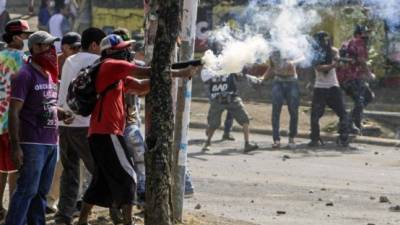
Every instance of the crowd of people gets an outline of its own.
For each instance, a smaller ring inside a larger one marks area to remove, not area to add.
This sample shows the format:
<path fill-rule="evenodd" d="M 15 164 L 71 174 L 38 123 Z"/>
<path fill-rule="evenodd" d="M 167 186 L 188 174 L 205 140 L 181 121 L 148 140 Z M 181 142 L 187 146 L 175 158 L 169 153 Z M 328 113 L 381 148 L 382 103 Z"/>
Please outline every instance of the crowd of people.
<path fill-rule="evenodd" d="M 315 75 L 310 121 L 311 127 L 309 147 L 316 147 L 325 144 L 320 136 L 319 120 L 323 116 L 326 106 L 332 109 L 339 118 L 337 144 L 344 147 L 348 146 L 350 142 L 349 134 L 360 135 L 363 129 L 362 122 L 363 109 L 374 99 L 374 94 L 369 87 L 368 82 L 375 78 L 368 65 L 368 42 L 370 30 L 364 25 L 356 25 L 354 31 L 352 39 L 344 43 L 340 49 L 333 47 L 332 38 L 328 33 L 323 31 L 316 33 L 313 37 L 314 55 L 312 65 Z M 271 120 L 273 135 L 273 148 L 281 148 L 280 127 L 280 117 L 283 104 L 287 104 L 290 118 L 287 148 L 293 149 L 297 147 L 295 139 L 298 131 L 298 114 L 300 103 L 300 91 L 298 80 L 297 65 L 303 61 L 305 57 L 291 58 L 285 58 L 279 49 L 274 49 L 267 63 L 267 70 L 261 77 L 257 78 L 248 74 L 244 69 L 241 73 L 229 74 L 224 74 L 223 70 L 217 65 L 212 65 L 217 68 L 204 67 L 201 77 L 205 85 L 210 104 L 208 115 L 208 128 L 206 132 L 207 139 L 203 147 L 203 151 L 209 151 L 213 134 L 220 125 L 221 116 L 223 111 L 227 111 L 227 116 L 225 122 L 223 140 L 235 140 L 229 134 L 234 119 L 243 127 L 245 143 L 244 150 L 246 152 L 257 149 L 258 145 L 249 143 L 249 118 L 237 90 L 236 83 L 237 78 L 246 78 L 252 86 L 260 85 L 266 81 L 272 80 L 272 116 Z M 354 107 L 350 114 L 346 111 L 343 93 L 347 95 L 354 101 Z M 222 43 L 213 42 L 209 46 L 216 56 L 220 54 Z"/>
<path fill-rule="evenodd" d="M 33 32 L 25 20 L 10 20 L 5 7 L 5 0 L 0 0 L 0 32 L 6 47 L 0 53 L 0 220 L 5 219 L 6 225 L 45 224 L 45 213 L 55 213 L 55 224 L 71 224 L 74 216 L 79 215 L 78 225 L 87 224 L 93 205 L 109 208 L 111 217 L 118 223 L 132 224 L 132 205 L 144 203 L 145 191 L 145 176 L 144 155 L 146 147 L 140 128 L 140 96 L 146 95 L 150 89 L 150 68 L 143 65 L 143 46 L 130 37 L 129 31 L 120 27 L 108 35 L 98 28 L 85 26 L 73 26 L 73 9 L 76 1 L 56 1 L 52 7 L 49 0 L 42 0 L 39 12 L 39 31 Z M 315 72 L 315 79 L 311 110 L 310 147 L 316 147 L 324 144 L 320 136 L 319 120 L 323 116 L 326 106 L 330 107 L 339 117 L 337 144 L 347 147 L 350 142 L 349 134 L 361 134 L 363 109 L 375 98 L 367 83 L 375 77 L 367 65 L 368 55 L 368 27 L 361 25 L 356 25 L 353 37 L 339 49 L 333 48 L 331 36 L 326 32 L 319 32 L 314 35 L 314 46 L 315 56 L 312 65 Z M 250 119 L 237 89 L 237 81 L 247 80 L 250 86 L 258 86 L 267 81 L 272 81 L 272 108 L 273 148 L 281 148 L 280 117 L 283 105 L 287 104 L 290 117 L 288 147 L 294 149 L 296 145 L 300 91 L 296 68 L 303 59 L 286 59 L 277 48 L 270 56 L 267 70 L 260 78 L 246 73 L 224 74 L 221 68 L 202 68 L 201 78 L 205 85 L 210 104 L 207 120 L 206 140 L 202 151 L 210 151 L 212 136 L 220 126 L 222 113 L 227 110 L 222 140 L 236 140 L 230 133 L 234 119 L 243 127 L 244 151 L 249 152 L 258 149 L 258 145 L 250 142 Z M 72 110 L 69 94 L 71 82 L 89 68 L 96 74 L 95 87 L 98 97 L 90 117 L 80 115 Z M 190 67 L 178 70 L 170 70 L 173 77 L 190 77 L 198 73 L 200 67 Z M 354 102 L 354 109 L 347 113 L 342 92 L 349 96 Z M 10 202 L 8 208 L 3 205 L 4 191 L 8 183 Z M 193 191 L 190 177 L 186 174 L 185 192 L 192 195 Z M 213 43 L 212 49 L 217 56 L 222 50 L 222 43 Z"/>
<path fill-rule="evenodd" d="M 53 212 L 56 224 L 72 224 L 73 217 L 79 213 L 79 224 L 87 224 L 93 205 L 109 208 L 115 223 L 132 224 L 132 205 L 144 202 L 145 192 L 145 177 L 144 154 L 146 147 L 140 130 L 139 103 L 139 96 L 146 95 L 150 89 L 150 67 L 144 66 L 143 55 L 134 52 L 143 52 L 143 46 L 137 45 L 126 29 L 116 29 L 112 34 L 106 35 L 101 29 L 93 27 L 85 29 L 82 33 L 66 32 L 61 39 L 45 31 L 32 32 L 26 20 L 11 20 L 6 24 L 3 39 L 7 46 L 0 54 L 0 176 L 0 192 L 2 201 L 7 180 L 10 194 L 10 202 L 8 207 L 1 206 L 0 219 L 5 219 L 5 224 L 45 224 L 45 214 Z M 71 82 L 87 70 L 93 71 L 96 77 L 94 85 L 96 93 L 98 93 L 91 116 L 85 117 L 72 110 L 73 100 L 69 96 Z M 171 69 L 171 76 L 176 77 L 190 77 L 200 72 L 198 67 L 189 67 L 177 70 Z M 55 43 L 60 42 L 58 53 Z M 193 193 L 190 183 L 187 190 Z M 29 52 L 23 52 L 24 47 Z"/>

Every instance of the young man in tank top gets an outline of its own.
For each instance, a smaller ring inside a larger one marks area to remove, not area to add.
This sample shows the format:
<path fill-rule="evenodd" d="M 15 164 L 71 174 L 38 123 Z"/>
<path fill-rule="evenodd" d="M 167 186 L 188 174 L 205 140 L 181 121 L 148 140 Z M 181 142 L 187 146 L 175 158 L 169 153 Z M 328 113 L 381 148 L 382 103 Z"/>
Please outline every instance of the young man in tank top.
<path fill-rule="evenodd" d="M 313 93 L 311 116 L 311 132 L 310 137 L 311 141 L 308 145 L 311 147 L 316 147 L 323 144 L 320 135 L 319 119 L 323 116 L 326 105 L 330 107 L 336 114 L 339 118 L 339 123 L 338 130 L 339 136 L 337 142 L 340 146 L 347 147 L 349 144 L 349 119 L 345 107 L 341 90 L 336 74 L 336 68 L 338 64 L 339 54 L 336 48 L 332 47 L 331 40 L 328 33 L 321 31 L 314 35 L 315 45 L 315 56 L 313 66 L 316 75 Z"/>

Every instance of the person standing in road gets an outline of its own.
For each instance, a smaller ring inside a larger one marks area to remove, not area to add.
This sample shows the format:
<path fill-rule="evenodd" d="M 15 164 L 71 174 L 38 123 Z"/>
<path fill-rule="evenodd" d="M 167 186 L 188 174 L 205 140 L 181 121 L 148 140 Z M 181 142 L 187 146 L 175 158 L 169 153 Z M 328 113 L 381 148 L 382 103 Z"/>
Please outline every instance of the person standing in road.
<path fill-rule="evenodd" d="M 56 224 L 71 224 L 74 212 L 76 211 L 76 205 L 79 197 L 79 191 L 80 179 L 85 179 L 80 177 L 80 159 L 82 160 L 86 168 L 92 175 L 94 172 L 94 160 L 92 156 L 87 138 L 90 121 L 90 117 L 83 117 L 75 114 L 75 121 L 71 124 L 66 124 L 62 122 L 59 124 L 60 128 L 60 141 L 61 161 L 63 168 L 60 184 L 60 199 L 57 206 L 58 210 L 55 216 L 55 220 Z M 70 110 L 67 103 L 67 95 L 69 85 L 73 79 L 77 77 L 79 71 L 95 63 L 100 57 L 101 50 L 100 45 L 101 40 L 106 36 L 104 32 L 97 28 L 88 28 L 83 32 L 81 41 L 82 51 L 67 58 L 63 67 L 59 93 L 58 106 L 66 110 Z M 71 42 L 76 43 L 76 40 Z"/>
<path fill-rule="evenodd" d="M 303 59 L 293 61 L 283 57 L 280 50 L 276 50 L 271 55 L 268 69 L 263 76 L 264 76 L 264 80 L 273 79 L 272 86 L 272 117 L 273 139 L 273 148 L 281 148 L 280 127 L 280 117 L 283 104 L 286 100 L 290 117 L 288 147 L 292 149 L 296 148 L 295 138 L 298 131 L 298 113 L 300 101 L 300 94 L 298 82 L 298 77 L 295 64 Z"/>
<path fill-rule="evenodd" d="M 204 151 L 210 151 L 211 140 L 215 131 L 219 128 L 221 121 L 221 115 L 225 110 L 229 112 L 243 128 L 244 140 L 244 152 L 248 152 L 257 149 L 258 145 L 249 143 L 249 126 L 250 120 L 242 101 L 238 95 L 236 83 L 239 76 L 238 74 L 218 74 L 220 68 L 204 68 L 201 73 L 202 80 L 209 89 L 210 106 L 207 118 L 208 122 L 208 126 L 206 131 L 207 139 L 202 149 Z M 242 75 L 246 77 L 248 75 Z"/>
<path fill-rule="evenodd" d="M 135 192 L 137 181 L 132 158 L 127 149 L 125 140 L 123 136 L 125 128 L 126 122 L 124 94 L 129 93 L 139 95 L 145 95 L 150 89 L 150 79 L 138 80 L 133 77 L 150 77 L 151 67 L 141 67 L 131 63 L 132 55 L 129 49 L 133 41 L 123 41 L 121 37 L 113 34 L 104 37 L 100 44 L 102 55 L 100 68 L 96 77 L 96 89 L 97 93 L 103 93 L 96 105 L 91 115 L 89 131 L 89 142 L 90 148 L 95 164 L 95 168 L 92 181 L 84 195 L 83 204 L 79 219 L 78 224 L 87 224 L 89 215 L 93 205 L 110 208 L 110 207 L 121 208 L 123 215 L 123 224 L 132 224 L 132 209 L 135 198 Z M 189 68 L 178 70 L 172 70 L 172 76 L 189 77 L 198 72 L 198 68 L 189 67 Z"/>
<path fill-rule="evenodd" d="M 316 76 L 313 93 L 311 112 L 311 131 L 310 138 L 311 140 L 308 146 L 315 147 L 323 143 L 320 137 L 319 119 L 323 116 L 326 104 L 335 112 L 339 118 L 339 131 L 338 144 L 342 146 L 347 147 L 349 143 L 349 122 L 347 113 L 345 107 L 343 97 L 336 74 L 336 68 L 338 64 L 339 56 L 338 50 L 332 46 L 331 38 L 329 37 L 328 33 L 322 31 L 314 34 L 315 46 L 315 51 L 314 68 Z"/>
<path fill-rule="evenodd" d="M 27 21 L 21 20 L 13 20 L 6 24 L 5 31 L 6 31 L 2 37 L 5 43 L 7 43 L 7 48 L 0 52 L 0 77 L 0 205 L 0 221 L 4 220 L 6 214 L 6 210 L 3 206 L 3 201 L 4 193 L 8 179 L 9 199 L 10 199 L 15 189 L 17 176 L 17 169 L 12 161 L 8 127 L 9 119 L 8 114 L 10 105 L 11 89 L 11 80 L 14 79 L 19 70 L 24 64 L 26 59 L 23 50 L 25 43 L 32 32 L 29 29 Z"/>
<path fill-rule="evenodd" d="M 340 54 L 341 57 L 349 59 L 349 63 L 343 66 L 338 68 L 338 72 L 337 74 L 341 87 L 349 97 L 353 100 L 354 104 L 351 114 L 352 125 L 351 128 L 351 133 L 356 134 L 362 134 L 362 122 L 364 109 L 368 104 L 372 102 L 375 96 L 369 86 L 368 81 L 375 79 L 375 75 L 370 70 L 367 62 L 369 57 L 368 50 L 369 35 L 370 31 L 366 25 L 356 25 L 354 32 L 354 37 L 346 44 L 342 48 Z"/>
<path fill-rule="evenodd" d="M 55 51 L 54 42 L 60 40 L 44 31 L 38 31 L 29 36 L 28 47 L 32 56 L 30 61 L 21 68 L 16 77 L 12 79 L 11 88 L 11 99 L 9 115 L 9 129 L 13 159 L 16 167 L 19 171 L 19 176 L 16 189 L 10 201 L 9 211 L 6 218 L 6 225 L 45 224 L 45 219 L 46 197 L 51 185 L 57 159 L 58 137 L 58 129 L 57 124 L 59 119 L 67 123 L 71 123 L 74 118 L 71 112 L 63 110 L 57 107 L 57 86 L 58 78 L 57 55 Z"/>

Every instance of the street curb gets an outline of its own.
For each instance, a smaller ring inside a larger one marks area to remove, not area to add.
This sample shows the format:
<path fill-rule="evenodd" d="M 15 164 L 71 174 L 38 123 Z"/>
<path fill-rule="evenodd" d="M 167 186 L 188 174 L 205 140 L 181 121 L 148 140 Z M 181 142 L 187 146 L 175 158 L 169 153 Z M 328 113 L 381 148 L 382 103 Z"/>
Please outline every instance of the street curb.
<path fill-rule="evenodd" d="M 389 139 L 383 138 L 370 137 L 362 136 L 357 136 L 352 139 L 353 144 L 354 143 L 367 144 L 371 145 L 375 145 L 389 147 L 400 147 L 400 140 Z M 270 129 L 266 129 L 250 128 L 250 132 L 252 133 L 268 135 L 272 135 L 272 130 Z M 321 132 L 320 137 L 325 141 L 336 141 L 337 137 L 337 135 L 330 134 L 323 132 Z M 204 123 L 196 122 L 190 122 L 189 126 L 190 128 L 199 129 L 206 129 L 207 127 L 208 126 Z M 297 137 L 300 138 L 308 139 L 309 137 L 309 132 L 303 131 L 299 131 Z M 234 126 L 232 130 L 236 132 L 241 132 L 242 130 L 241 128 Z M 288 136 L 286 131 L 281 131 L 281 135 L 284 136 Z"/>

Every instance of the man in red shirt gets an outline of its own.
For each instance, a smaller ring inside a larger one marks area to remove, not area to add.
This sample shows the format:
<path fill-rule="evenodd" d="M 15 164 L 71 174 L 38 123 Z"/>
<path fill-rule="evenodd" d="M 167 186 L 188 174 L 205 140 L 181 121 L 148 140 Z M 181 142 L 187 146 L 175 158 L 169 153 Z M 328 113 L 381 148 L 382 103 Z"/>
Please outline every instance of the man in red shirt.
<path fill-rule="evenodd" d="M 101 42 L 100 45 L 102 53 L 101 64 L 96 80 L 96 88 L 98 93 L 108 90 L 98 101 L 96 106 L 91 116 L 89 131 L 89 143 L 93 158 L 95 162 L 95 169 L 92 181 L 83 198 L 84 202 L 78 224 L 87 224 L 89 214 L 92 205 L 97 205 L 103 207 L 109 207 L 122 208 L 123 216 L 123 224 L 132 224 L 132 204 L 133 204 L 137 180 L 133 165 L 133 161 L 127 149 L 123 134 L 126 122 L 124 94 L 129 93 L 140 95 L 146 94 L 150 89 L 150 79 L 139 80 L 133 77 L 150 77 L 150 67 L 141 67 L 129 62 L 131 58 L 129 47 L 131 46 L 132 41 L 123 41 L 121 37 L 114 34 L 106 36 Z M 175 71 L 171 71 L 173 76 L 180 77 L 187 76 L 191 76 L 199 72 L 199 68 L 190 67 L 185 69 Z"/>
<path fill-rule="evenodd" d="M 351 97 L 354 103 L 354 107 L 351 113 L 351 115 L 353 126 L 351 132 L 354 133 L 359 133 L 362 128 L 362 117 L 364 108 L 373 100 L 374 94 L 370 89 L 367 80 L 374 79 L 374 75 L 371 72 L 367 64 L 368 58 L 368 47 L 369 31 L 367 26 L 361 25 L 356 25 L 354 32 L 354 36 L 348 43 L 344 52 L 341 52 L 341 57 L 349 58 L 352 61 L 337 69 L 337 76 L 340 83 L 341 87 L 349 97 Z"/>

